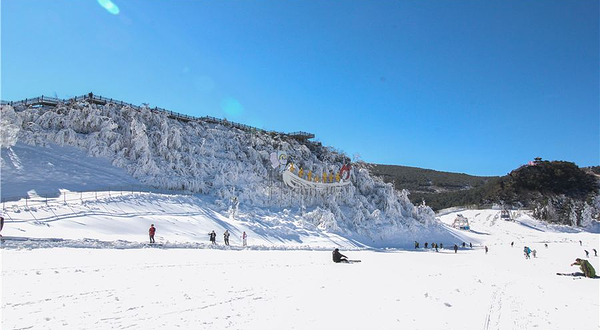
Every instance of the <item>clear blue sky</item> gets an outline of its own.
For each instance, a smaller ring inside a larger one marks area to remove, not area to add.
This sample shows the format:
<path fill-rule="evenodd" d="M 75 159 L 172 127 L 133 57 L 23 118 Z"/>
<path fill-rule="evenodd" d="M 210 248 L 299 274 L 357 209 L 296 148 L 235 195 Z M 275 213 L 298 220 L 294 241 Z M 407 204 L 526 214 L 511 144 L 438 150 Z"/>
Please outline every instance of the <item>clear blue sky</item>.
<path fill-rule="evenodd" d="M 405 165 L 478 175 L 502 175 L 536 157 L 572 161 L 581 166 L 600 165 L 599 54 L 599 1 L 377 1 L 274 1 L 171 1 L 113 0 L 116 7 L 110 7 L 110 0 L 27 0 L 1 0 L 1 98 L 9 101 L 42 95 L 73 96 L 92 92 L 137 104 L 147 103 L 195 116 L 211 115 L 267 129 L 287 132 L 301 130 L 314 133 L 320 142 L 372 163 Z"/>

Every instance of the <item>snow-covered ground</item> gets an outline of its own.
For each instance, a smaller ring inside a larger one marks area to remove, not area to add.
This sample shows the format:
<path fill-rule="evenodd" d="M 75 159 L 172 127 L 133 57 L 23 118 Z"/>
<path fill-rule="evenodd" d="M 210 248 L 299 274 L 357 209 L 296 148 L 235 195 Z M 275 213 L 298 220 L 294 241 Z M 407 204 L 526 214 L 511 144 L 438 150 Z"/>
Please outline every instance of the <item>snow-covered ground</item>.
<path fill-rule="evenodd" d="M 2 329 L 360 329 L 598 329 L 599 319 L 599 280 L 556 276 L 555 272 L 572 272 L 578 269 L 569 266 L 575 257 L 584 257 L 582 249 L 598 248 L 598 235 L 586 233 L 549 233 L 521 226 L 519 244 L 529 244 L 538 251 L 538 257 L 530 260 L 523 258 L 521 246 L 513 247 L 494 236 L 482 234 L 480 242 L 491 246 L 487 256 L 479 244 L 472 249 L 460 249 L 457 254 L 447 248 L 437 253 L 431 250 L 406 251 L 396 250 L 343 251 L 352 259 L 362 259 L 360 264 L 333 264 L 330 251 L 275 251 L 147 248 L 133 249 L 45 248 L 19 249 L 13 247 L 2 249 Z M 498 223 L 498 231 L 502 231 L 515 224 Z M 598 257 L 589 257 L 590 261 L 598 270 Z M 548 249 L 542 246 L 542 241 L 550 241 Z M 491 214 L 498 211 L 482 211 Z"/>
<path fill-rule="evenodd" d="M 443 237 L 424 238 L 420 243 L 444 243 L 444 249 L 359 249 L 350 239 L 317 231 L 298 231 L 299 227 L 290 219 L 289 228 L 267 229 L 267 220 L 247 221 L 230 218 L 210 209 L 210 203 L 201 204 L 197 197 L 134 193 L 102 198 L 82 203 L 52 204 L 18 212 L 8 211 L 12 218 L 37 216 L 38 220 L 8 221 L 2 233 L 10 237 L 2 243 L 2 329 L 333 329 L 599 329 L 600 280 L 554 275 L 579 271 L 570 265 L 576 257 L 585 258 L 584 248 L 592 254 L 589 259 L 596 269 L 600 268 L 592 249 L 599 249 L 599 235 L 569 227 L 543 224 L 520 212 L 514 222 L 500 220 L 498 210 L 465 210 L 439 215 L 442 223 L 451 224 L 458 212 L 469 219 L 472 231 L 459 231 L 455 240 L 438 241 Z M 226 228 L 232 231 L 232 248 L 224 247 L 220 235 L 218 248 L 208 245 L 205 233 L 213 229 L 220 233 Z M 332 264 L 330 251 L 335 245 L 344 247 L 342 252 L 362 263 Z M 152 219 L 157 220 L 159 246 L 146 246 L 146 224 Z M 244 229 L 250 234 L 250 248 L 242 248 L 238 235 Z M 522 250 L 524 244 L 537 250 L 537 258 L 525 260 Z M 462 248 L 455 254 L 451 247 L 463 241 L 474 244 L 473 248 Z M 487 255 L 482 248 L 490 247 Z"/>

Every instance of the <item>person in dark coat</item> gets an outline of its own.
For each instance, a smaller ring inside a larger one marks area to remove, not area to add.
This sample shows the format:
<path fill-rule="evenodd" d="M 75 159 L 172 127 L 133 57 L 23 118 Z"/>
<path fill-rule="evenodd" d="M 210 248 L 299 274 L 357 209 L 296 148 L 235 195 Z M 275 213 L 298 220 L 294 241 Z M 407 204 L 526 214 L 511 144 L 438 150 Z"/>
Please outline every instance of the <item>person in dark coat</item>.
<path fill-rule="evenodd" d="M 586 258 L 589 258 L 589 251 L 588 250 L 584 250 L 585 254 L 586 254 Z"/>
<path fill-rule="evenodd" d="M 440 243 L 440 249 L 443 249 L 443 243 Z"/>
<path fill-rule="evenodd" d="M 337 263 L 344 262 L 342 263 L 347 263 L 350 261 L 348 261 L 346 256 L 340 253 L 338 248 L 335 248 L 333 252 L 332 253 L 332 257 L 334 262 Z"/>
<path fill-rule="evenodd" d="M 416 240 L 414 244 L 415 249 L 418 249 L 419 248 L 419 244 Z"/>
<path fill-rule="evenodd" d="M 4 224 L 4 219 L 1 215 L 0 217 L 0 232 L 2 231 Z M 1 233 L 0 236 L 1 237 L 2 237 Z"/>
<path fill-rule="evenodd" d="M 155 243 L 155 239 L 154 238 L 156 229 L 153 224 L 152 223 L 149 229 L 149 233 L 150 243 Z"/>
<path fill-rule="evenodd" d="M 462 244 L 463 249 L 464 248 L 466 247 L 466 243 L 464 241 Z"/>
<path fill-rule="evenodd" d="M 214 230 L 210 233 L 209 234 L 210 240 L 212 244 L 216 244 L 216 232 L 215 234 Z"/>
<path fill-rule="evenodd" d="M 472 248 L 473 247 L 471 241 L 469 244 L 470 248 Z"/>
<path fill-rule="evenodd" d="M 458 247 L 457 243 L 456 245 L 455 243 L 454 248 L 455 253 L 457 253 Z"/>
<path fill-rule="evenodd" d="M 424 247 L 425 248 L 429 247 L 428 246 L 428 242 L 425 242 Z"/>
<path fill-rule="evenodd" d="M 488 252 L 488 248 L 489 247 L 485 246 L 485 251 L 486 255 Z"/>
<path fill-rule="evenodd" d="M 593 250 L 596 257 L 599 256 L 597 254 L 597 250 L 594 248 Z"/>
<path fill-rule="evenodd" d="M 224 234 L 224 243 L 225 245 L 229 245 L 229 240 L 230 234 L 227 229 Z"/>

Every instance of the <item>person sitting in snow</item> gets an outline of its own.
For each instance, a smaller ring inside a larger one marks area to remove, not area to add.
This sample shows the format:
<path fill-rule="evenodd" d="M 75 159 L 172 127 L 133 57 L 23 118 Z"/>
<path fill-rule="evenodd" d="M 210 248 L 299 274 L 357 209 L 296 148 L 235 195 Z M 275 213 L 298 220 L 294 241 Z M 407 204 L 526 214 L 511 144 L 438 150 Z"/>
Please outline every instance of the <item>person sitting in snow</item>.
<path fill-rule="evenodd" d="M 577 258 L 574 263 L 571 264 L 571 266 L 578 265 L 583 273 L 584 276 L 590 278 L 595 278 L 596 276 L 595 270 L 588 260 Z M 581 273 L 573 273 L 574 276 L 581 276 Z"/>
<path fill-rule="evenodd" d="M 332 253 L 333 261 L 336 263 L 345 262 L 343 263 L 347 263 L 350 261 L 348 261 L 346 256 L 340 253 L 338 248 L 335 248 L 333 252 Z"/>
<path fill-rule="evenodd" d="M 154 238 L 156 229 L 153 224 L 152 223 L 149 229 L 149 233 L 150 243 L 155 243 L 155 239 Z"/>

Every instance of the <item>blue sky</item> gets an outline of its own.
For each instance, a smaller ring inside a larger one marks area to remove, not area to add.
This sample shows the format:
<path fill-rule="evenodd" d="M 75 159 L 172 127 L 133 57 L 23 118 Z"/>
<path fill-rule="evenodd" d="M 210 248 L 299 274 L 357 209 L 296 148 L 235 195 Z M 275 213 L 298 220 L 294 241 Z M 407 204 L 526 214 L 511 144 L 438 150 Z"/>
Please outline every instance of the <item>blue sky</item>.
<path fill-rule="evenodd" d="M 8 101 L 41 95 L 74 96 L 90 92 L 138 104 L 147 103 L 194 116 L 211 115 L 271 130 L 288 132 L 300 130 L 315 133 L 319 141 L 368 162 L 403 165 L 479 175 L 502 175 L 536 157 L 572 161 L 581 166 L 600 165 L 599 1 L 307 1 L 209 1 L 113 0 L 115 7 L 105 9 L 111 0 L 27 0 L 1 0 L 1 98 Z"/>

